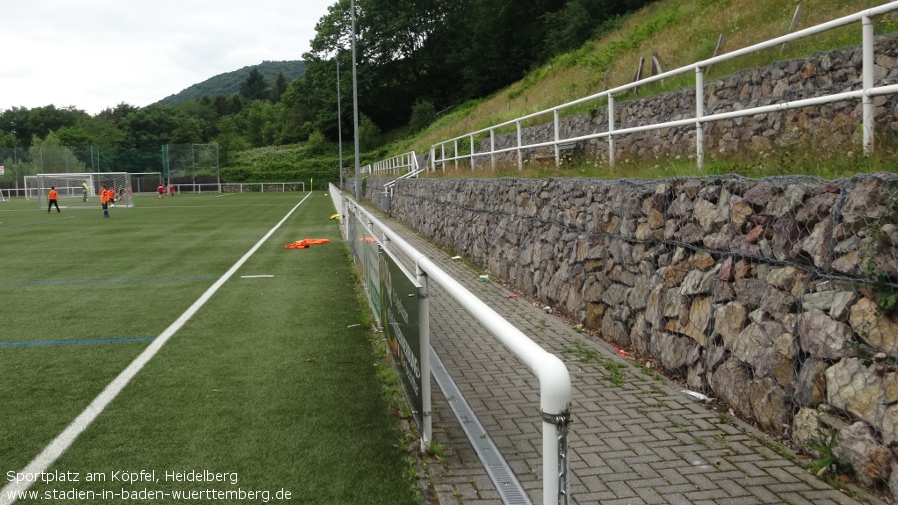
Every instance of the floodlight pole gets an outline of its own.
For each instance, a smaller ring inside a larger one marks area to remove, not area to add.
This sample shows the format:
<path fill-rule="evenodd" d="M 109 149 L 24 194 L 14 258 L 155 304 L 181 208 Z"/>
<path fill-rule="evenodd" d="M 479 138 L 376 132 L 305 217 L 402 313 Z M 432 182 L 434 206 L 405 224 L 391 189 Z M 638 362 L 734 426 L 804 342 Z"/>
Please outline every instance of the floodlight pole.
<path fill-rule="evenodd" d="M 337 104 L 338 137 L 339 168 L 339 173 L 340 189 L 342 192 L 344 188 L 343 177 L 343 170 L 342 137 L 341 114 L 340 89 L 339 57 L 339 50 L 335 56 L 336 64 L 336 72 Z"/>
<path fill-rule="evenodd" d="M 356 44 L 355 11 L 355 1 L 351 0 L 351 28 L 352 32 L 351 36 L 353 91 L 354 129 L 354 156 L 355 178 L 355 198 L 359 203 L 361 200 L 360 192 L 361 188 L 361 183 L 359 145 L 359 126 L 358 103 L 356 60 Z"/>

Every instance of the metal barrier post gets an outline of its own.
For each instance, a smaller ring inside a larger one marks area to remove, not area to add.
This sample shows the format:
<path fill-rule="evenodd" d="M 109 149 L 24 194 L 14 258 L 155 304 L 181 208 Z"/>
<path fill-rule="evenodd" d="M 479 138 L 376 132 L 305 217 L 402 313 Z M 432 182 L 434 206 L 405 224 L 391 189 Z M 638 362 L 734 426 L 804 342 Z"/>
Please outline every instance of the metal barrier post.
<path fill-rule="evenodd" d="M 554 154 L 556 167 L 560 167 L 560 149 L 558 144 L 560 139 L 559 132 L 559 114 L 558 109 L 555 109 L 553 114 L 554 130 Z"/>
<path fill-rule="evenodd" d="M 469 160 L 471 171 L 473 172 L 475 168 L 474 159 L 474 138 L 473 134 L 471 135 L 470 136 L 470 149 Z"/>
<path fill-rule="evenodd" d="M 429 308 L 429 293 L 427 273 L 422 270 L 420 266 L 416 264 L 416 280 L 422 286 L 419 301 L 419 338 L 422 351 L 420 356 L 422 375 L 421 387 L 422 391 L 422 416 L 423 430 L 421 442 L 422 449 L 426 450 L 432 441 L 432 412 L 430 371 L 431 371 L 430 353 Z"/>
<path fill-rule="evenodd" d="M 868 16 L 864 16 L 862 20 L 862 85 L 865 92 L 862 99 L 863 141 L 863 153 L 868 156 L 873 152 L 874 142 L 874 115 L 875 113 L 873 99 L 869 92 L 874 85 L 874 50 L 873 46 L 874 38 L 874 30 L 872 18 Z"/>
<path fill-rule="evenodd" d="M 699 170 L 703 170 L 704 147 L 703 149 L 704 138 L 703 123 L 701 119 L 703 116 L 704 108 L 703 104 L 704 100 L 703 87 L 703 71 L 702 67 L 696 67 L 695 71 L 696 79 L 695 94 L 696 92 L 696 115 L 695 119 L 696 135 L 696 163 Z"/>
<path fill-rule="evenodd" d="M 613 133 L 615 129 L 614 106 L 614 95 L 609 93 L 608 98 L 608 149 L 609 165 L 612 170 L 615 166 L 615 156 L 614 135 Z"/>
<path fill-rule="evenodd" d="M 491 167 L 494 171 L 496 166 L 495 149 L 495 133 L 494 129 L 490 128 L 490 145 Z"/>

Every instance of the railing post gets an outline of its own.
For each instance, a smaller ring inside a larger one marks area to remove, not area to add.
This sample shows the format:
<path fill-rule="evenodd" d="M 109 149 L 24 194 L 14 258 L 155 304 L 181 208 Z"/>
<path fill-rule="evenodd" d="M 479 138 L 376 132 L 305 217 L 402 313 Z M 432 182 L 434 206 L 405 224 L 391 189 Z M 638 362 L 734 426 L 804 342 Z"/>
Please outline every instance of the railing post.
<path fill-rule="evenodd" d="M 522 170 L 523 166 L 522 151 L 521 147 L 522 143 L 522 136 L 521 125 L 520 121 L 516 121 L 517 143 L 517 159 L 519 171 Z"/>
<path fill-rule="evenodd" d="M 433 144 L 430 149 L 430 157 L 431 171 L 435 173 L 435 166 L 436 162 L 435 157 L 435 150 Z"/>
<path fill-rule="evenodd" d="M 555 109 L 553 114 L 554 126 L 554 154 L 556 167 L 560 167 L 561 162 L 560 159 L 559 136 L 559 114 L 558 109 Z"/>
<path fill-rule="evenodd" d="M 697 169 L 703 170 L 704 145 L 703 147 L 704 139 L 703 123 L 701 119 L 703 116 L 703 104 L 704 100 L 703 87 L 703 71 L 701 67 L 696 67 L 696 84 L 695 88 L 696 98 L 696 155 Z"/>
<path fill-rule="evenodd" d="M 458 170 L 458 159 L 459 155 L 458 146 L 458 140 L 454 138 L 453 142 L 454 150 L 454 165 L 456 170 Z"/>
<path fill-rule="evenodd" d="M 442 143 L 440 144 L 441 148 L 441 163 L 442 171 L 445 172 L 445 145 L 446 144 Z"/>
<path fill-rule="evenodd" d="M 431 372 L 430 354 L 429 307 L 428 275 L 416 262 L 416 280 L 421 286 L 419 302 L 419 337 L 421 353 L 420 357 L 422 376 L 421 386 L 422 406 L 423 411 L 421 415 L 423 430 L 421 439 L 422 449 L 426 451 L 432 439 L 432 416 L 430 376 Z"/>
<path fill-rule="evenodd" d="M 495 132 L 493 128 L 490 128 L 490 150 L 491 164 L 491 168 L 494 172 L 496 166 L 495 149 Z"/>
<path fill-rule="evenodd" d="M 615 124 L 614 101 L 613 94 L 608 93 L 608 150 L 609 167 L 613 170 L 615 166 L 615 153 L 614 136 Z"/>
<path fill-rule="evenodd" d="M 862 17 L 862 82 L 864 93 L 862 100 L 863 128 L 863 151 L 866 157 L 872 154 L 874 146 L 874 116 L 875 112 L 873 98 L 869 93 L 874 84 L 874 28 L 872 19 L 868 16 Z"/>
<path fill-rule="evenodd" d="M 475 169 L 474 146 L 474 134 L 470 135 L 470 154 L 469 158 L 470 166 L 472 173 Z"/>

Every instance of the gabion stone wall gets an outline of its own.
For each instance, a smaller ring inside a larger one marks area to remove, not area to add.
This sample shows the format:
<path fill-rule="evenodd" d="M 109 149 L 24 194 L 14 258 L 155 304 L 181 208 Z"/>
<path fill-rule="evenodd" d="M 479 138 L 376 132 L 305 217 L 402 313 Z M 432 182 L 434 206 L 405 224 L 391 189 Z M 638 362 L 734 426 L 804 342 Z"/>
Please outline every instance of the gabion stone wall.
<path fill-rule="evenodd" d="M 515 288 L 583 324 L 603 339 L 634 351 L 641 361 L 683 378 L 692 389 L 726 401 L 733 411 L 771 433 L 790 437 L 804 452 L 820 455 L 816 448 L 828 446 L 852 468 L 858 480 L 869 487 L 890 486 L 898 498 L 898 197 L 898 174 L 871 174 L 834 182 L 808 178 L 685 178 L 657 181 L 569 179 L 403 180 L 395 188 L 390 213 L 433 241 L 458 253 Z M 368 180 L 366 197 L 379 203 L 381 181 Z"/>

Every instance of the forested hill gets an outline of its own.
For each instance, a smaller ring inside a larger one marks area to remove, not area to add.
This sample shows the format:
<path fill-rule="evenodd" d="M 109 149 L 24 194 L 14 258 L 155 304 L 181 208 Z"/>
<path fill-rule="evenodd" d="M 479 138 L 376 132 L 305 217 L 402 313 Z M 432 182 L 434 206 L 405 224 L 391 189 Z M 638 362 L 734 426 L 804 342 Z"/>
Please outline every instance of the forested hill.
<path fill-rule="evenodd" d="M 205 95 L 213 98 L 219 95 L 230 96 L 240 91 L 241 84 L 246 81 L 252 69 L 257 69 L 269 84 L 275 82 L 278 72 L 282 72 L 286 78 L 288 83 L 304 75 L 306 67 L 306 62 L 299 60 L 293 61 L 264 61 L 260 64 L 252 66 L 247 66 L 237 70 L 217 75 L 197 84 L 191 86 L 175 94 L 168 96 L 156 103 L 167 105 L 178 105 L 191 101 L 199 100 Z"/>

